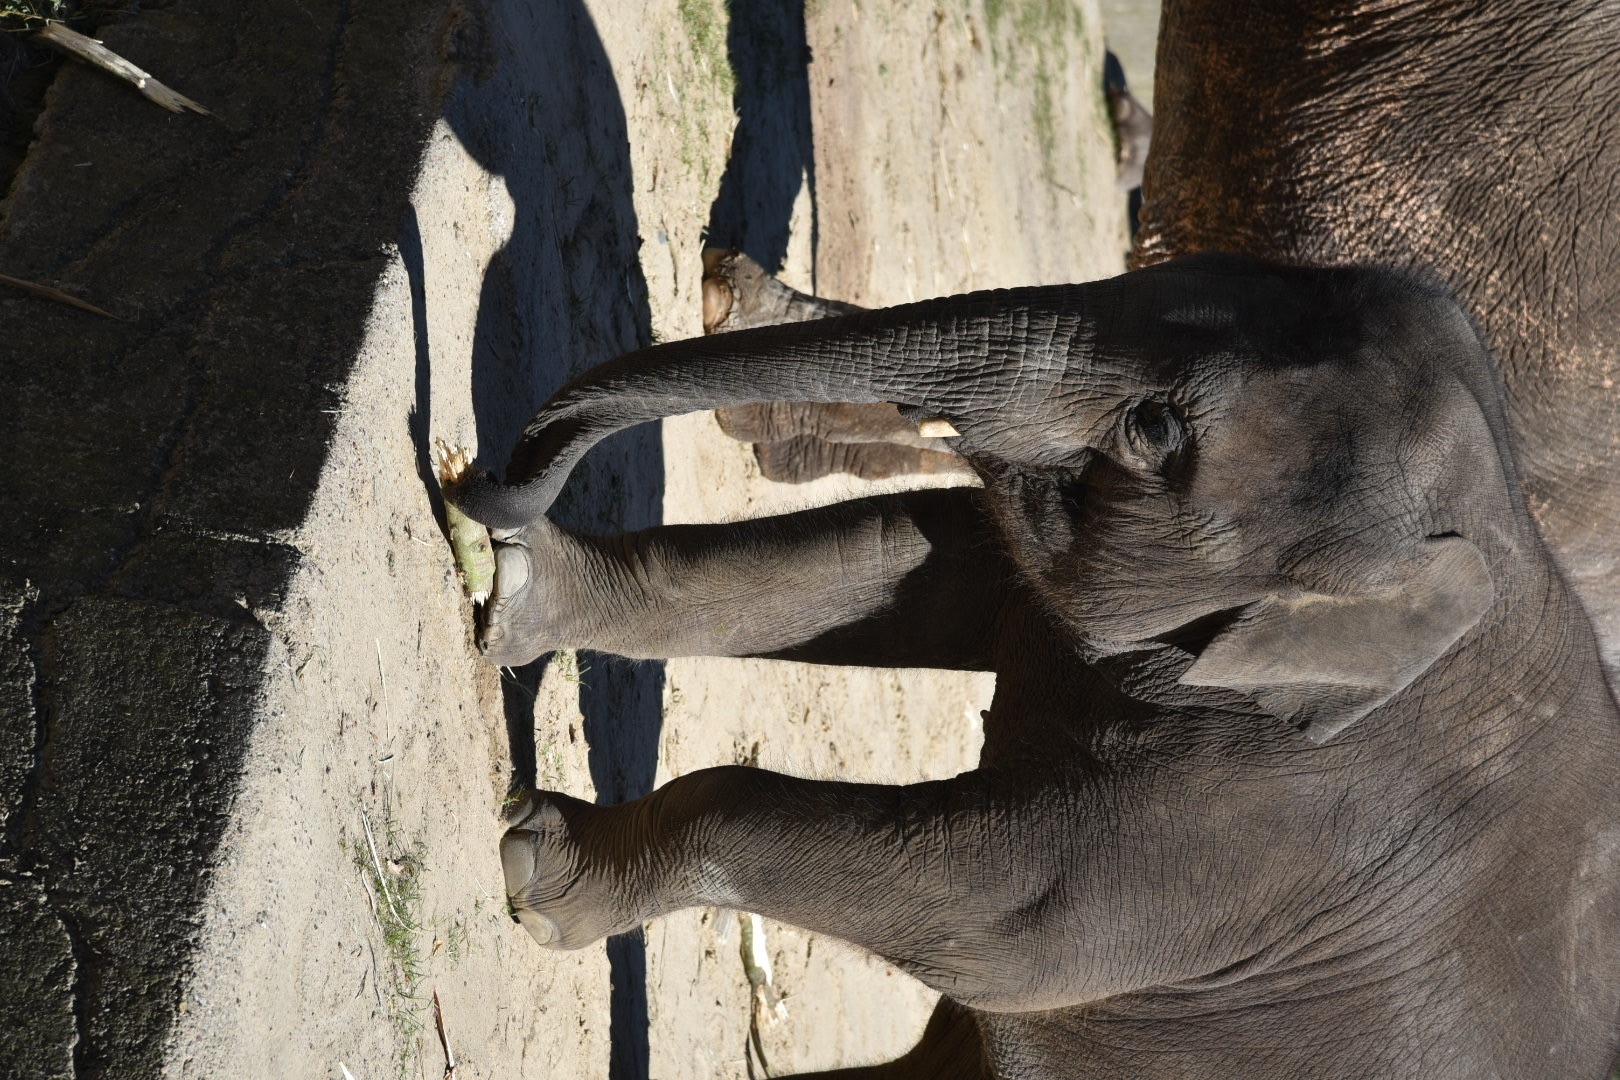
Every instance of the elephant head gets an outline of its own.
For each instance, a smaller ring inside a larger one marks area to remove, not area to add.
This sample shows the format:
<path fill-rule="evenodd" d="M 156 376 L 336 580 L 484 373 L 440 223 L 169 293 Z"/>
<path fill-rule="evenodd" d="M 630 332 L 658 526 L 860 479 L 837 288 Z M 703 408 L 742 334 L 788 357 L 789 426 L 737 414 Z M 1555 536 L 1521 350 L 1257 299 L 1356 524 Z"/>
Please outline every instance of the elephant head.
<path fill-rule="evenodd" d="M 1083 285 L 979 293 L 840 317 L 655 346 L 602 364 L 564 387 L 533 419 L 513 456 L 506 486 L 483 476 L 453 494 L 464 512 L 496 528 L 519 529 L 545 512 L 574 464 L 595 441 L 632 424 L 705 408 L 761 401 L 892 402 L 911 420 L 932 422 L 980 474 L 1008 551 L 1034 590 L 1084 653 L 1093 657 L 1172 646 L 1185 655 L 1182 685 L 1228 688 L 1323 740 L 1375 708 L 1415 680 L 1486 616 L 1501 589 L 1492 573 L 1529 534 L 1508 454 L 1500 392 L 1480 337 L 1454 301 L 1441 291 L 1374 270 L 1285 268 L 1228 257 L 1198 257 Z"/>

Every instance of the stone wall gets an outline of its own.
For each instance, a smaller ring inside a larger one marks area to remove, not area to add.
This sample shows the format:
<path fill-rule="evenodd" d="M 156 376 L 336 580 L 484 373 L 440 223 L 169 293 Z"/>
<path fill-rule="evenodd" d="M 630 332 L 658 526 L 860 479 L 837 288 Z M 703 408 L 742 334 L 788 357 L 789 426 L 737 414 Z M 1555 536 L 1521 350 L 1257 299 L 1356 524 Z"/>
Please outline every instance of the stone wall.
<path fill-rule="evenodd" d="M 213 110 L 214 118 L 164 113 L 125 85 L 79 64 L 63 65 L 49 88 L 30 148 L 0 209 L 0 272 L 61 287 L 119 315 L 117 322 L 8 290 L 0 298 L 0 420 L 10 464 L 0 495 L 0 937 L 0 1075 L 27 1077 L 154 1075 L 177 1010 L 185 954 L 252 726 L 268 636 L 260 615 L 275 608 L 299 556 L 281 537 L 303 519 L 325 457 L 338 399 L 445 86 L 477 41 L 477 22 L 446 0 L 363 5 L 343 0 L 274 0 L 243 4 L 155 3 L 97 30 L 106 43 Z"/>

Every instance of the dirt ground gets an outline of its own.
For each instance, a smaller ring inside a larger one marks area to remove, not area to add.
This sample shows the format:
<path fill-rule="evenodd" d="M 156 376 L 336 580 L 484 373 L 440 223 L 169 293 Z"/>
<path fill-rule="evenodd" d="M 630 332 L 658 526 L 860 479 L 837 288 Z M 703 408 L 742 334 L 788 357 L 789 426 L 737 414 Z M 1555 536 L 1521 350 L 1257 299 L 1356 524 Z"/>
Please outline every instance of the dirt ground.
<path fill-rule="evenodd" d="M 1127 240 L 1101 95 L 1102 30 L 1095 2 L 943 0 L 940 6 L 810 0 L 803 16 L 730 29 L 722 0 L 499 2 L 488 6 L 483 67 L 456 92 L 427 152 L 393 268 L 381 284 L 314 511 L 293 537 L 305 560 L 283 611 L 259 613 L 277 634 L 261 721 L 209 901 L 167 1071 L 179 1077 L 439 1077 L 446 1066 L 432 1006 L 436 995 L 461 1077 L 743 1077 L 751 1007 L 736 914 L 696 909 L 575 955 L 543 952 L 507 917 L 497 851 L 500 806 L 515 778 L 616 802 L 694 768 L 746 760 L 797 774 L 902 781 L 950 775 L 973 765 L 990 677 L 717 660 L 635 665 L 569 653 L 509 675 L 480 661 L 425 478 L 428 435 L 473 446 L 497 469 L 522 422 L 567 375 L 626 348 L 699 333 L 699 259 L 705 229 L 781 266 L 788 282 L 874 306 L 975 288 L 1095 278 L 1119 272 Z M 838 499 L 863 487 L 842 477 L 792 489 L 761 480 L 749 454 L 701 413 L 605 443 L 558 508 L 565 524 L 601 530 L 747 517 Z M 918 983 L 834 940 L 767 923 L 764 935 L 785 1013 L 762 1024 L 762 1045 L 775 1075 L 880 1060 L 909 1048 L 932 1004 Z"/>

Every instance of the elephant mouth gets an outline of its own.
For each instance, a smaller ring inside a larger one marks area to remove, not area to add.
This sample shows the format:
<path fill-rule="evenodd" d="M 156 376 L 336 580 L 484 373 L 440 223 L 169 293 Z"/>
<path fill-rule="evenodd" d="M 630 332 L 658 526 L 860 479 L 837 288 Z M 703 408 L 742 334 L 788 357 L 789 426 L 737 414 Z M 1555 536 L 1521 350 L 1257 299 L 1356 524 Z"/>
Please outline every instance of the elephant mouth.
<path fill-rule="evenodd" d="M 1214 610 L 1163 633 L 1152 636 L 1148 640 L 1155 644 L 1173 647 L 1197 660 L 1213 640 L 1241 618 L 1251 605 L 1240 605 Z"/>

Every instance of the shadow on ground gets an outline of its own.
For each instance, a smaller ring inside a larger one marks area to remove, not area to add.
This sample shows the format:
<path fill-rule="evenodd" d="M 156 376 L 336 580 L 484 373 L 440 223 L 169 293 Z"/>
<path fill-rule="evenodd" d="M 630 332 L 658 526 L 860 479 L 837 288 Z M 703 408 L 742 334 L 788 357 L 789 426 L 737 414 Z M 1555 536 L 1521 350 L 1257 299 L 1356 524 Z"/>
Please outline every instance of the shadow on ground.
<path fill-rule="evenodd" d="M 482 285 L 472 358 L 472 398 L 483 465 L 493 468 L 541 402 L 567 379 L 592 365 L 650 342 L 650 314 L 638 257 L 639 243 L 625 112 L 602 42 L 588 12 L 576 0 L 510 1 L 488 7 L 490 62 L 485 77 L 464 82 L 447 106 L 446 117 L 462 143 L 486 170 L 502 177 L 515 209 L 511 238 L 490 262 Z M 663 666 L 581 655 L 579 698 L 593 781 L 601 802 L 614 803 L 642 796 L 653 788 L 662 715 Z M 560 522 L 579 531 L 614 532 L 659 523 L 662 505 L 663 463 L 658 429 L 649 426 L 606 441 L 578 470 L 553 511 Z M 644 1078 L 649 1067 L 645 945 L 637 932 L 610 940 L 611 1078 Z M 515 785 L 537 783 L 534 696 L 548 657 L 502 678 Z M 425 456 L 427 372 L 418 364 L 418 452 Z"/>
<path fill-rule="evenodd" d="M 483 168 L 502 178 L 515 209 L 511 238 L 489 263 L 482 285 L 472 358 L 472 398 L 483 467 L 495 467 L 539 405 L 563 382 L 592 365 L 650 342 L 650 314 L 638 254 L 640 246 L 625 109 L 597 29 L 578 0 L 504 1 L 488 7 L 486 70 L 459 87 L 446 109 L 446 121 Z M 727 50 L 736 73 L 739 128 L 709 223 L 714 241 L 746 250 L 765 266 L 780 267 L 786 252 L 793 204 L 803 184 L 814 184 L 807 49 L 802 0 L 782 0 L 734 10 Z M 585 652 L 578 657 L 579 698 L 592 778 L 601 802 L 620 803 L 653 790 L 662 720 L 663 666 Z M 610 533 L 658 524 L 662 509 L 664 466 L 658 429 L 649 425 L 605 441 L 579 467 L 552 513 L 561 524 L 577 530 Z M 639 932 L 610 939 L 611 1077 L 640 1080 L 648 1071 L 648 1015 L 645 944 Z M 534 702 L 549 656 L 502 677 L 514 786 L 538 784 Z M 428 318 L 420 227 L 412 212 L 403 224 L 400 248 L 411 286 L 418 341 L 425 344 Z M 411 421 L 424 483 L 431 490 L 430 357 L 421 343 L 416 364 L 416 404 Z"/>
<path fill-rule="evenodd" d="M 818 233 L 809 72 L 811 53 L 807 40 L 803 0 L 760 0 L 754 3 L 732 5 L 727 42 L 728 59 L 736 80 L 735 103 L 738 119 L 731 155 L 710 213 L 708 232 L 712 245 L 742 250 L 771 273 L 781 270 L 786 255 L 793 207 L 802 186 L 808 188 L 811 204 L 812 277 Z"/>

